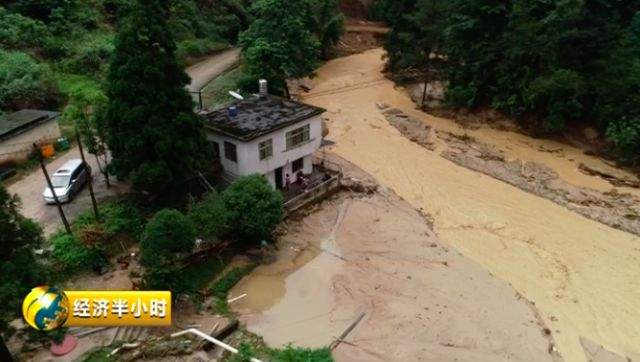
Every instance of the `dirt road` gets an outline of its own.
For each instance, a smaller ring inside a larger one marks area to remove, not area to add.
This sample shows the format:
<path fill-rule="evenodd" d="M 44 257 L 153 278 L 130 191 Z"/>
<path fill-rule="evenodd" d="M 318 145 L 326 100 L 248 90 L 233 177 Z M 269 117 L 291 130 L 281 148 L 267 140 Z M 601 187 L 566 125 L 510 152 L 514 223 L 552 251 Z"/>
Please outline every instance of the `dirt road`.
<path fill-rule="evenodd" d="M 353 56 L 334 60 L 320 69 L 312 90 L 304 100 L 327 109 L 329 139 L 335 143 L 331 150 L 369 173 L 382 185 L 390 188 L 414 207 L 432 215 L 438 236 L 512 286 L 526 298 L 535 303 L 545 323 L 549 326 L 563 358 L 568 361 L 586 360 L 580 337 L 591 339 L 620 354 L 635 358 L 640 358 L 640 238 L 588 219 L 548 200 L 537 197 L 493 178 L 454 164 L 440 155 L 441 149 L 430 151 L 403 136 L 385 120 L 375 102 L 384 102 L 424 121 L 437 129 L 470 136 L 501 149 L 507 158 L 538 162 L 556 171 L 563 180 L 575 185 L 605 191 L 612 190 L 611 184 L 599 178 L 583 174 L 577 169 L 580 163 L 608 167 L 600 161 L 568 146 L 545 140 L 535 140 L 522 135 L 485 128 L 464 131 L 454 121 L 432 117 L 416 110 L 414 105 L 404 91 L 382 77 L 383 53 L 380 49 Z M 617 187 L 618 191 L 634 193 L 639 191 Z M 550 154 L 545 149 L 560 150 Z"/>
<path fill-rule="evenodd" d="M 187 68 L 186 71 L 191 78 L 191 82 L 188 88 L 189 91 L 194 92 L 200 91 L 203 87 L 213 79 L 230 68 L 238 62 L 240 53 L 240 49 L 235 48 L 214 55 L 206 59 Z"/>
<path fill-rule="evenodd" d="M 18 194 L 22 200 L 22 214 L 35 220 L 41 224 L 47 236 L 62 226 L 56 207 L 52 205 L 46 205 L 42 199 L 42 193 L 45 183 L 44 177 L 39 169 L 8 187 L 9 192 Z M 198 91 L 214 78 L 232 66 L 237 62 L 240 53 L 239 49 L 231 49 L 208 58 L 190 67 L 186 70 L 192 80 L 188 90 Z M 94 156 L 86 155 L 93 170 L 96 198 L 101 199 L 123 193 L 128 192 L 128 187 L 122 184 L 118 184 L 112 176 L 111 180 L 114 187 L 107 189 L 102 175 L 100 174 Z M 75 216 L 91 207 L 91 202 L 87 187 L 85 187 L 72 202 L 63 206 L 68 218 L 72 221 Z M 49 172 L 53 172 L 66 161 L 72 158 L 80 158 L 78 148 L 74 147 L 61 157 L 50 163 L 47 167 Z"/>
<path fill-rule="evenodd" d="M 22 201 L 22 214 L 37 221 L 42 227 L 46 235 L 50 235 L 58 229 L 63 227 L 56 206 L 45 204 L 42 195 L 46 182 L 41 169 L 37 168 L 30 174 L 9 186 L 8 191 L 19 196 Z M 90 156 L 87 160 L 92 168 L 92 172 L 94 179 L 94 191 L 98 201 L 123 193 L 128 192 L 128 188 L 125 184 L 119 183 L 112 176 L 112 188 L 107 188 L 103 177 L 100 173 L 93 155 L 86 155 Z M 79 213 L 91 209 L 91 201 L 87 185 L 70 203 L 63 204 L 63 209 L 67 217 L 71 222 Z M 51 175 L 69 159 L 80 158 L 78 147 L 74 147 L 66 153 L 47 165 L 47 169 Z"/>

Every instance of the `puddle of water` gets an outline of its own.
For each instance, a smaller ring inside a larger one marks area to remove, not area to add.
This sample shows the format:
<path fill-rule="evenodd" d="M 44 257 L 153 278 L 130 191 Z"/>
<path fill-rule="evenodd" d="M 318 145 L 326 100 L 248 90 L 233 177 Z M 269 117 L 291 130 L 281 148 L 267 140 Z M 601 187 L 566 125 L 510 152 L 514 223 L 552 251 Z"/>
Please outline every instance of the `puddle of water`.
<path fill-rule="evenodd" d="M 347 207 L 340 207 L 335 215 L 311 215 L 300 230 L 294 231 L 296 242 L 285 239 L 280 242 L 276 261 L 272 264 L 260 266 L 234 287 L 231 294 L 235 296 L 247 293 L 246 297 L 232 304 L 232 308 L 239 314 L 249 330 L 262 336 L 268 345 L 277 347 L 292 343 L 312 348 L 325 346 L 332 342 L 343 326 L 333 323 L 343 315 L 345 319 L 351 318 L 352 311 L 348 308 L 334 311 L 334 298 L 332 290 L 332 276 L 339 271 L 343 262 L 335 245 L 335 235 Z"/>
<path fill-rule="evenodd" d="M 330 62 L 318 71 L 316 86 L 305 101 L 328 109 L 330 139 L 336 143 L 331 150 L 374 176 L 382 185 L 390 188 L 416 208 L 422 208 L 434 217 L 436 233 L 443 239 L 502 279 L 512 284 L 514 288 L 535 304 L 552 332 L 562 356 L 569 361 L 586 360 L 578 337 L 585 336 L 620 354 L 634 357 L 640 354 L 640 238 L 587 219 L 547 200 L 539 198 L 497 180 L 458 166 L 402 137 L 397 130 L 387 124 L 374 102 L 384 102 L 435 125 L 439 129 L 463 132 L 454 122 L 427 116 L 417 111 L 408 97 L 390 82 L 367 84 L 380 77 L 382 51 L 376 50 Z M 553 168 L 565 180 L 576 185 L 610 191 L 611 185 L 598 178 L 582 174 L 576 169 L 580 162 L 603 165 L 601 161 L 570 147 L 511 133 L 487 129 L 466 132 L 484 143 L 497 145 L 508 157 L 539 162 Z M 315 96 L 314 93 L 355 84 L 365 84 L 342 92 Z M 564 157 L 537 150 L 540 146 L 553 149 L 561 147 Z"/>
<path fill-rule="evenodd" d="M 285 282 L 287 277 L 296 270 L 307 264 L 317 256 L 319 252 L 318 249 L 307 245 L 303 250 L 299 244 L 284 241 L 280 246 L 280 250 L 277 254 L 277 259 L 273 264 L 259 266 L 248 276 L 244 278 L 234 287 L 230 293 L 229 299 L 246 293 L 248 295 L 233 304 L 233 309 L 252 312 L 261 312 L 269 309 L 281 300 L 285 293 Z"/>

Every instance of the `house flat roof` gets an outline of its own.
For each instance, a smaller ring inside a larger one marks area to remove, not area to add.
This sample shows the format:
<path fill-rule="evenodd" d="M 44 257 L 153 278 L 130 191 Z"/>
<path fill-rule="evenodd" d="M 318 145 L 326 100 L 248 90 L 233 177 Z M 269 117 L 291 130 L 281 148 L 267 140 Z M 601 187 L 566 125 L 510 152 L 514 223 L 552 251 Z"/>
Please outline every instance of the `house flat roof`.
<path fill-rule="evenodd" d="M 58 112 L 38 110 L 29 109 L 25 109 L 10 114 L 0 115 L 0 141 L 10 138 L 27 130 L 47 121 L 54 119 L 59 116 Z"/>
<path fill-rule="evenodd" d="M 220 133 L 245 142 L 249 141 L 282 128 L 324 113 L 326 109 L 269 95 L 264 97 L 253 97 L 243 100 L 237 100 L 224 107 L 211 111 L 201 112 L 206 129 Z M 228 109 L 228 108 L 235 105 L 237 113 L 234 117 L 230 116 Z"/>

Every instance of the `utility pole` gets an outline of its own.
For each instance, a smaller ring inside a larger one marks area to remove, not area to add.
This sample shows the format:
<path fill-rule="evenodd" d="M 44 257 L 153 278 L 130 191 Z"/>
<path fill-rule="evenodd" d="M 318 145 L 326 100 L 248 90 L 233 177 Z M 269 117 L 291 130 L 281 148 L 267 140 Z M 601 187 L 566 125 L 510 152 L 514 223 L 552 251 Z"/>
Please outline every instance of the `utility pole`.
<path fill-rule="evenodd" d="M 72 234 L 70 226 L 66 218 L 59 200 L 53 186 L 47 170 L 44 163 L 42 154 L 35 143 L 33 143 L 33 147 L 37 153 L 39 162 L 44 175 L 48 186 L 51 191 L 61 219 L 63 223 L 68 234 Z"/>
<path fill-rule="evenodd" d="M 91 199 L 96 220 L 98 221 L 100 220 L 98 208 L 94 193 L 92 184 L 93 178 L 88 164 L 86 161 L 83 149 L 82 141 L 76 128 L 75 134 L 79 149 L 82 160 L 85 166 L 88 173 L 89 180 L 88 185 Z"/>

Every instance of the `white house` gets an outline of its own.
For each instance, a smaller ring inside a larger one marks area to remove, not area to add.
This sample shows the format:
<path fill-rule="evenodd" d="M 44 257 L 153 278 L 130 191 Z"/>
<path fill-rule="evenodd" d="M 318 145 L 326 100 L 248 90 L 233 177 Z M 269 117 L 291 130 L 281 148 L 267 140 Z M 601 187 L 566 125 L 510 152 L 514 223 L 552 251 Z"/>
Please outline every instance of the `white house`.
<path fill-rule="evenodd" d="M 275 188 L 283 188 L 288 174 L 291 183 L 295 182 L 300 171 L 306 175 L 313 171 L 312 155 L 321 145 L 322 136 L 321 115 L 325 110 L 321 108 L 267 94 L 264 88 L 260 95 L 243 100 L 234 101 L 226 107 L 211 111 L 205 111 L 201 113 L 205 120 L 208 140 L 213 143 L 214 150 L 225 173 L 233 177 L 244 176 L 257 173 L 264 175 Z"/>
<path fill-rule="evenodd" d="M 57 120 L 59 113 L 48 111 L 25 109 L 11 114 L 0 116 L 0 163 L 11 161 L 20 161 L 27 158 L 29 154 L 33 151 L 33 143 L 41 144 L 57 140 L 61 135 L 60 129 Z"/>

